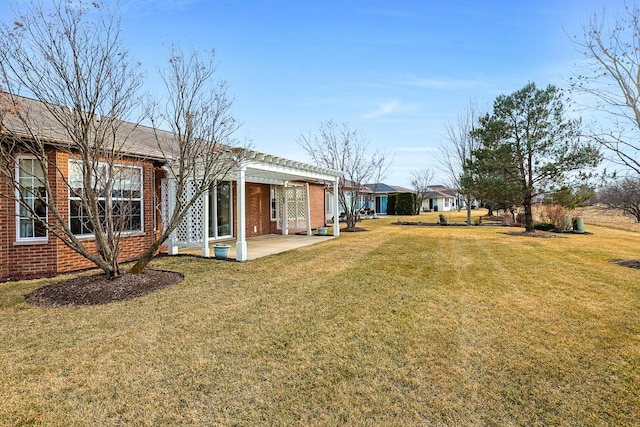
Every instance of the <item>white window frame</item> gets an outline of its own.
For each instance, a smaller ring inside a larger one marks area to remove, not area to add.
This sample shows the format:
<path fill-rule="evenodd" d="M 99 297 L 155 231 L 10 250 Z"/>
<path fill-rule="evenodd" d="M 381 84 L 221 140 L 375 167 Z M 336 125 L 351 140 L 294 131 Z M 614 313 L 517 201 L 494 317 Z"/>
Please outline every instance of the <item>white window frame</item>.
<path fill-rule="evenodd" d="M 118 234 L 123 235 L 131 235 L 144 233 L 144 218 L 145 220 L 144 211 L 144 168 L 141 166 L 123 163 L 117 163 L 112 166 L 115 168 L 123 168 L 136 169 L 140 171 L 140 194 L 139 198 L 127 198 L 128 201 L 140 201 L 140 229 L 132 230 L 123 230 Z M 71 204 L 72 200 L 77 200 L 81 201 L 82 197 L 72 196 L 70 187 L 70 190 L 68 198 L 68 209 L 69 214 L 68 225 L 71 230 Z M 82 161 L 75 159 L 69 159 L 69 172 L 68 181 L 71 182 L 71 164 L 77 164 L 82 165 Z M 83 238 L 93 237 L 95 233 L 74 234 L 75 236 Z M 124 200 L 126 199 L 112 197 L 112 201 L 117 200 Z M 98 166 L 108 164 L 105 162 L 99 162 Z M 99 200 L 104 200 L 104 198 L 99 198 Z"/>
<path fill-rule="evenodd" d="M 276 186 L 272 185 L 270 185 L 270 220 L 273 222 L 278 221 L 278 220 L 280 213 L 280 209 L 279 208 L 280 204 L 276 196 L 277 191 Z M 275 208 L 274 206 L 275 203 Z M 275 217 L 274 215 L 275 212 Z"/>
<path fill-rule="evenodd" d="M 20 234 L 21 229 L 20 225 L 21 219 L 26 218 L 20 215 L 21 207 L 20 199 L 21 197 L 21 191 L 16 187 L 15 192 L 16 200 L 15 204 L 16 220 L 16 242 L 25 243 L 42 243 L 48 241 L 48 230 L 45 228 L 45 236 L 35 237 L 22 237 Z M 35 156 L 27 155 L 18 155 L 15 160 L 15 177 L 16 181 L 20 186 L 20 161 L 25 160 L 34 160 L 40 162 Z M 41 164 L 44 174 L 43 180 L 46 180 L 47 171 L 44 166 Z M 44 222 L 48 222 L 48 207 L 46 207 L 46 213 L 44 218 Z M 45 205 L 49 202 L 45 193 Z"/>

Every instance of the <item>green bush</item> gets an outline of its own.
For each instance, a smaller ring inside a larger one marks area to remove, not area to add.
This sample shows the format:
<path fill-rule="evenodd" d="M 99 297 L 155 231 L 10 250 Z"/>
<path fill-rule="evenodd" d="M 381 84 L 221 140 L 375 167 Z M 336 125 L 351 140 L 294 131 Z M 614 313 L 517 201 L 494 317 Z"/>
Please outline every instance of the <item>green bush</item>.
<path fill-rule="evenodd" d="M 556 227 L 555 225 L 551 223 L 540 222 L 536 222 L 534 223 L 534 227 L 536 230 L 545 231 L 549 231 L 557 228 Z"/>
<path fill-rule="evenodd" d="M 415 193 L 396 193 L 395 208 L 395 215 L 415 215 L 416 211 L 417 199 Z"/>
<path fill-rule="evenodd" d="M 397 194 L 389 194 L 387 200 L 387 209 L 386 213 L 389 215 L 396 215 L 396 204 Z"/>

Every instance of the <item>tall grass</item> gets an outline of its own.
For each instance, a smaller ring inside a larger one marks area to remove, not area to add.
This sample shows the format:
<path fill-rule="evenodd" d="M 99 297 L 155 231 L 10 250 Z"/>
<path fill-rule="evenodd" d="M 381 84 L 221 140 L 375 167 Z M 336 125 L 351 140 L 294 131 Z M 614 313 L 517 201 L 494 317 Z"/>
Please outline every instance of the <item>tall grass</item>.
<path fill-rule="evenodd" d="M 180 257 L 156 259 L 152 267 L 181 271 L 187 277 L 183 283 L 137 300 L 95 307 L 49 309 L 27 306 L 22 295 L 52 280 L 0 283 L 0 420 L 6 425 L 503 425 L 640 425 L 640 272 L 609 263 L 611 259 L 639 258 L 640 234 L 587 224 L 593 235 L 566 235 L 560 238 L 533 238 L 505 234 L 512 229 L 497 227 L 429 227 L 392 225 L 393 218 L 362 222 L 368 232 L 344 233 L 337 239 L 246 263 L 232 263 Z"/>

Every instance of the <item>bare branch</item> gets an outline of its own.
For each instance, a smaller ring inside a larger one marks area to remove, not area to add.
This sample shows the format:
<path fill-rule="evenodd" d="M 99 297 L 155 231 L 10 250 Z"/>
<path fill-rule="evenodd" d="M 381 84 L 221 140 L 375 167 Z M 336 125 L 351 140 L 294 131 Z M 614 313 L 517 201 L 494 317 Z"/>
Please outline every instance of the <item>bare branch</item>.
<path fill-rule="evenodd" d="M 601 120 L 593 125 L 590 135 L 593 139 L 610 153 L 609 160 L 640 175 L 640 143 L 640 63 L 640 8 L 634 4 L 627 6 L 607 24 L 607 16 L 604 9 L 599 13 L 594 13 L 583 25 L 583 35 L 572 39 L 575 45 L 583 54 L 585 61 L 570 80 L 571 90 L 586 97 L 583 107 L 605 114 L 608 120 Z"/>
<path fill-rule="evenodd" d="M 346 123 L 339 124 L 331 120 L 322 123 L 315 133 L 300 134 L 297 141 L 314 163 L 344 173 L 339 181 L 338 196 L 347 218 L 347 227 L 354 227 L 357 217 L 356 206 L 360 196 L 366 194 L 369 190 L 365 184 L 381 181 L 387 173 L 390 163 L 386 153 L 377 151 L 369 155 L 368 148 L 369 144 L 367 140 L 358 130 L 350 129 Z"/>

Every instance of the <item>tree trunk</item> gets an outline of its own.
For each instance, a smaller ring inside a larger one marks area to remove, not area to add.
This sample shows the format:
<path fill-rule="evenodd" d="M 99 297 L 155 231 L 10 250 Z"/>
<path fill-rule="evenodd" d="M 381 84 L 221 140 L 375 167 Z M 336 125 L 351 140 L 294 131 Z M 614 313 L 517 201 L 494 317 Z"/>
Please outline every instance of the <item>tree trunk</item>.
<path fill-rule="evenodd" d="M 132 267 L 130 268 L 129 273 L 134 274 L 141 274 L 146 267 L 153 258 L 161 245 L 163 241 L 156 240 L 153 245 L 149 247 Z"/>
<path fill-rule="evenodd" d="M 535 232 L 535 230 L 532 212 L 532 206 L 530 198 L 529 200 L 524 201 L 524 224 L 526 232 Z"/>
<path fill-rule="evenodd" d="M 347 228 L 354 228 L 356 225 L 356 214 L 353 212 L 349 212 L 348 214 L 347 212 L 346 218 Z"/>

